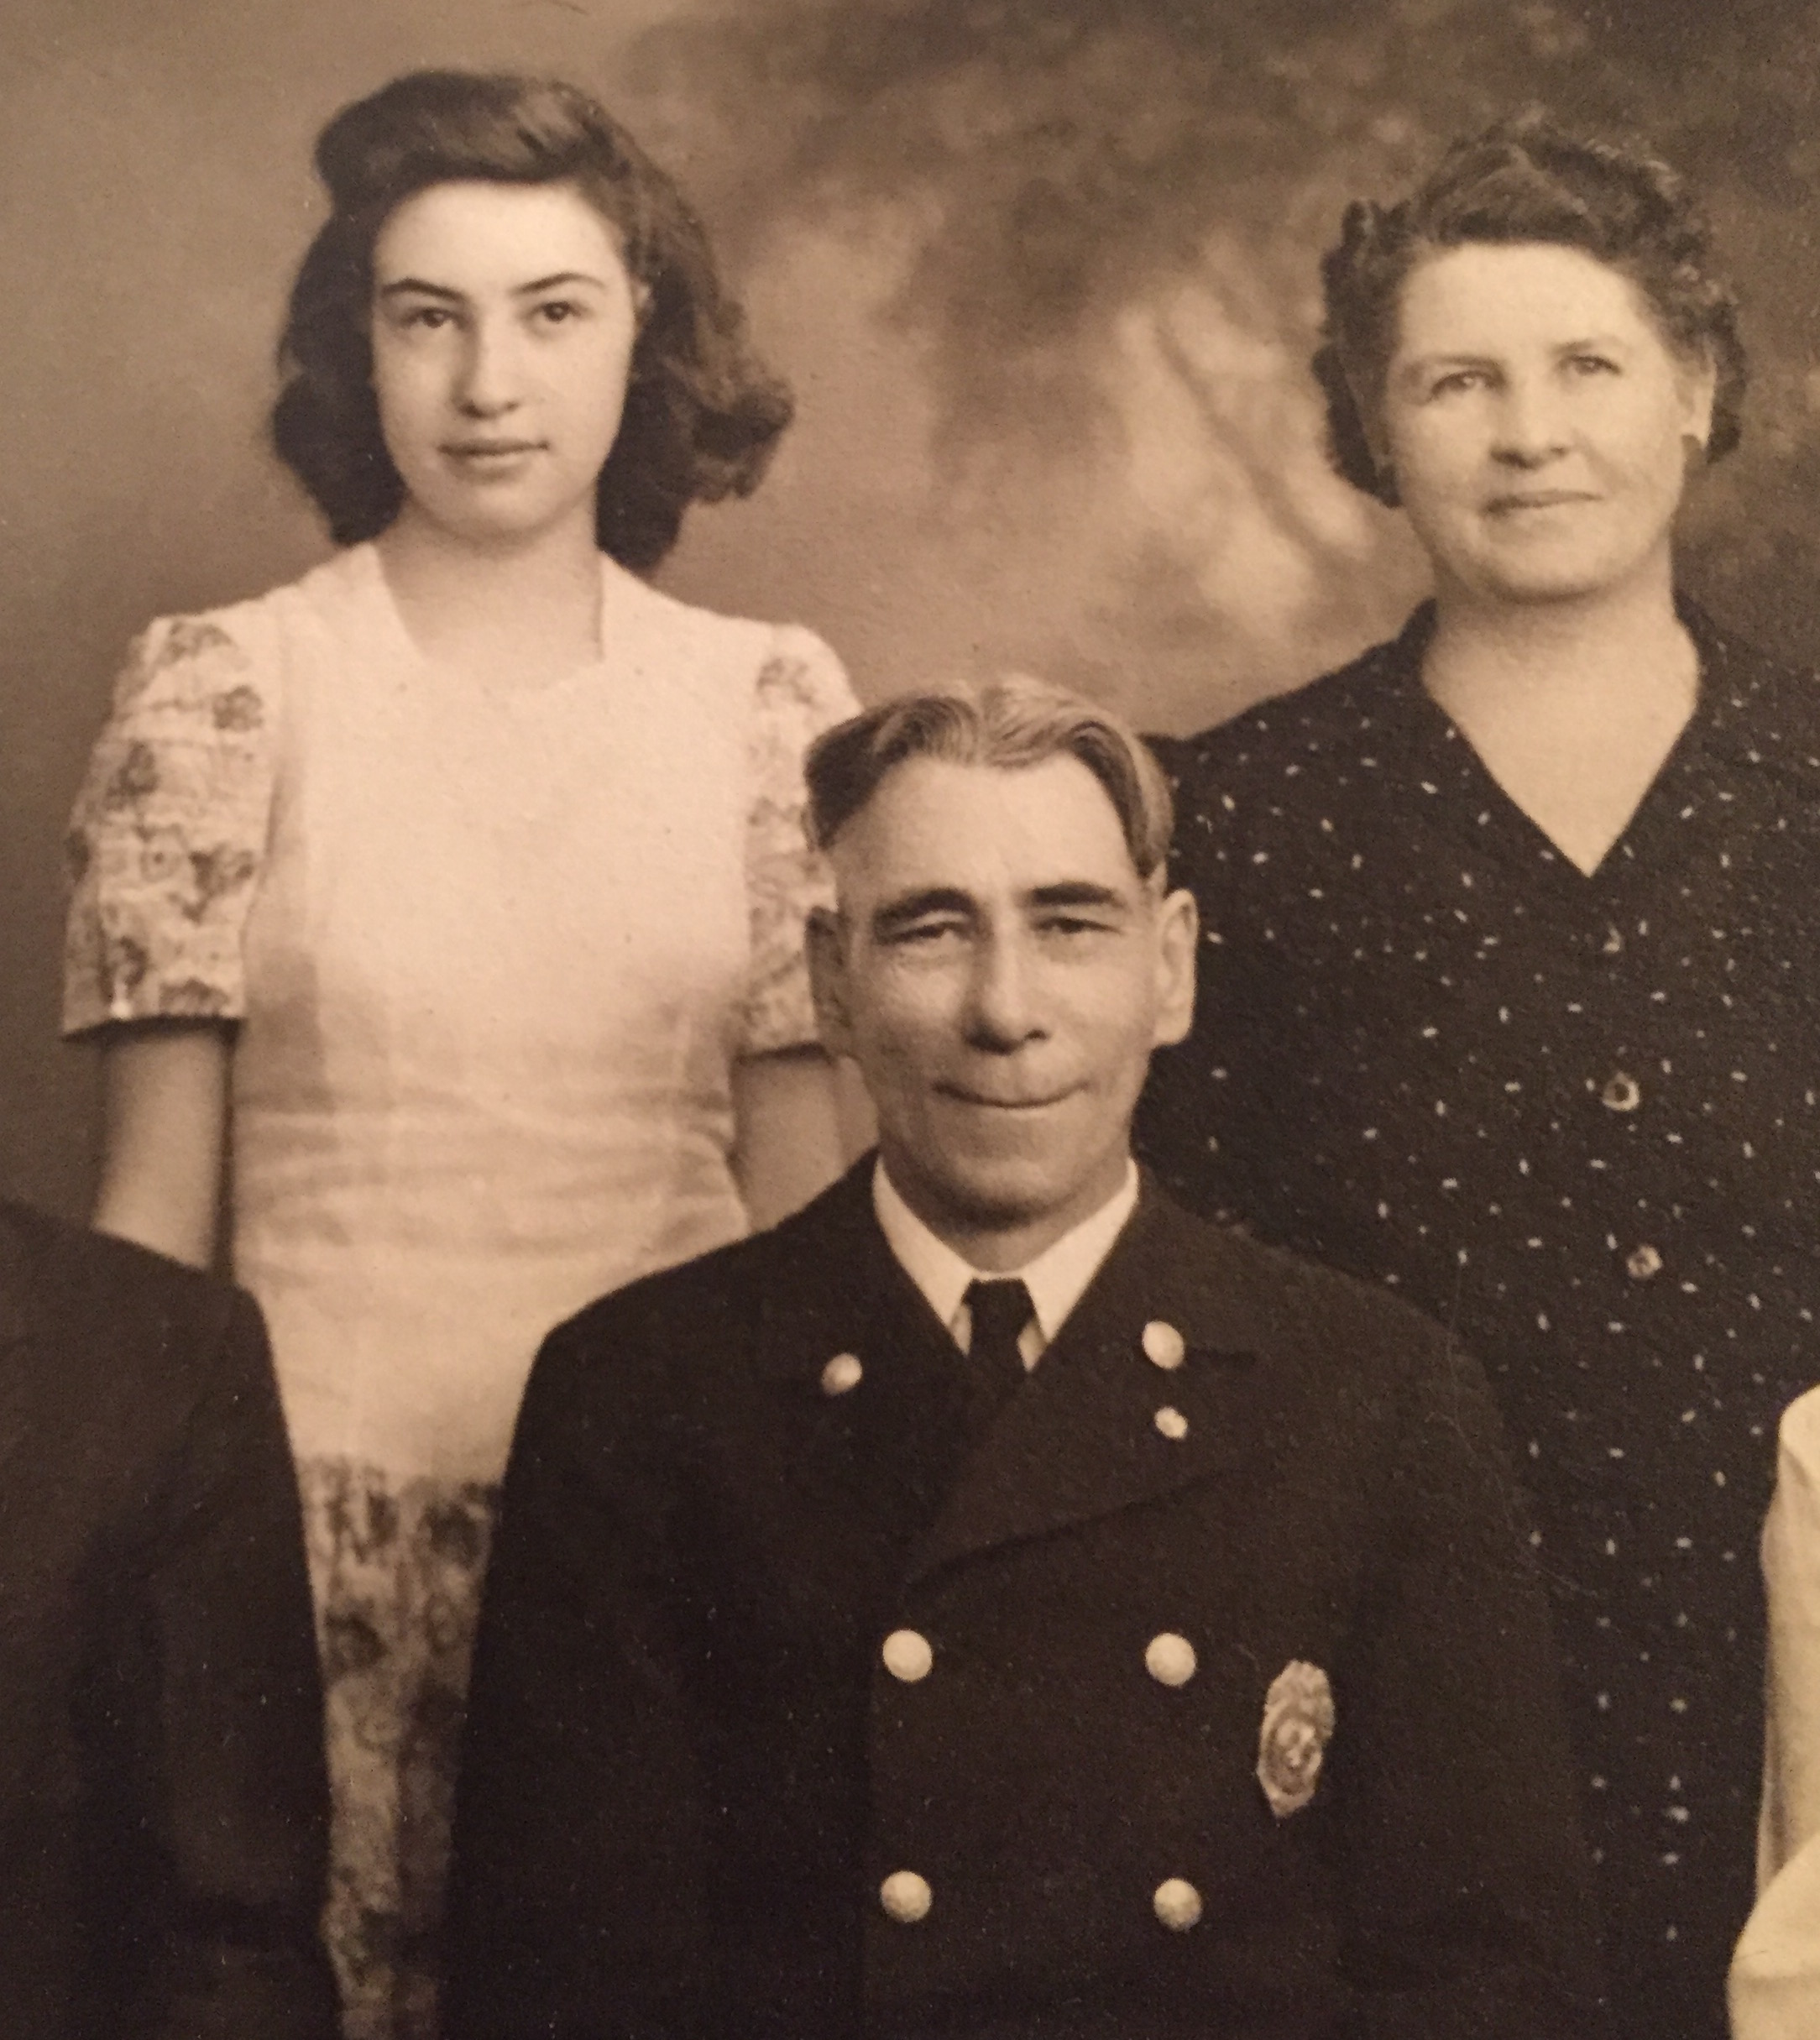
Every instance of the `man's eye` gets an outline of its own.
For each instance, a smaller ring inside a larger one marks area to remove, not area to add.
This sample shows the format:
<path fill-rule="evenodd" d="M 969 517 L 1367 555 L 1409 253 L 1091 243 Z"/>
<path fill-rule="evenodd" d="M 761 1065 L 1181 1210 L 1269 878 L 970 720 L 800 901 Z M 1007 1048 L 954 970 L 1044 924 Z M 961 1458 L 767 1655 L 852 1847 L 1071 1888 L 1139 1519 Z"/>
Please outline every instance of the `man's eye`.
<path fill-rule="evenodd" d="M 411 310 L 405 315 L 404 322 L 407 327 L 425 330 L 437 330 L 452 322 L 454 315 L 445 306 L 421 306 Z"/>
<path fill-rule="evenodd" d="M 902 947 L 929 947 L 947 939 L 958 938 L 962 932 L 960 923 L 950 920 L 930 920 L 911 923 L 894 929 L 886 939 L 894 945 Z"/>
<path fill-rule="evenodd" d="M 1619 364 L 1608 357 L 1594 353 L 1580 353 L 1570 358 L 1569 365 L 1576 374 L 1586 375 L 1615 374 L 1619 373 Z"/>
<path fill-rule="evenodd" d="M 1475 369 L 1464 369 L 1449 372 L 1436 378 L 1430 387 L 1430 396 L 1447 396 L 1463 393 L 1483 387 L 1486 380 L 1484 371 Z"/>

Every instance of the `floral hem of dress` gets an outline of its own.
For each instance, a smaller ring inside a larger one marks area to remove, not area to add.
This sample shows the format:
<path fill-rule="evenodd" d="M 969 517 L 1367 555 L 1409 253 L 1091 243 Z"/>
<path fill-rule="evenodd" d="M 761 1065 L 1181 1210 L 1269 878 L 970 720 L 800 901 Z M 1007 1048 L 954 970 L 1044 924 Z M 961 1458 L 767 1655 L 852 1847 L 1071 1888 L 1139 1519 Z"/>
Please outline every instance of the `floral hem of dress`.
<path fill-rule="evenodd" d="M 330 1884 L 323 1928 L 343 1995 L 345 2040 L 434 2040 L 437 1938 L 447 1866 L 454 1785 L 472 1650 L 497 1492 L 480 1483 L 395 1478 L 379 1467 L 352 1459 L 312 1457 L 299 1465 L 324 1682 L 332 1811 Z"/>

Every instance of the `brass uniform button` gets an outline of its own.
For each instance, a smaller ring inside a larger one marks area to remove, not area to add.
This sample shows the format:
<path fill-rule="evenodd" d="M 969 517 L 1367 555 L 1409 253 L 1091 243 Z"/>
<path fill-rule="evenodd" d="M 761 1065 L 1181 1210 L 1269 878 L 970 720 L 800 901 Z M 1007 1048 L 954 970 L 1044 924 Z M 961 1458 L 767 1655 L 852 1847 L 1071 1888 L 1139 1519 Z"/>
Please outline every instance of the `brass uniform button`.
<path fill-rule="evenodd" d="M 919 1922 L 928 1916 L 933 1904 L 933 1893 L 928 1881 L 918 1874 L 909 1870 L 899 1870 L 886 1877 L 880 1888 L 880 1900 L 886 1914 L 900 1923 L 911 1924 Z"/>
<path fill-rule="evenodd" d="M 1195 1886 L 1185 1880 L 1172 1877 L 1157 1886 L 1152 1901 L 1157 1918 L 1167 1928 L 1174 1932 L 1187 1932 L 1198 1923 L 1203 1914 L 1203 1901 Z"/>
<path fill-rule="evenodd" d="M 1183 1687 L 1195 1676 L 1198 1665 L 1197 1655 L 1188 1638 L 1166 1631 L 1153 1637 L 1145 1649 L 1144 1663 L 1151 1676 L 1162 1684 L 1171 1688 Z"/>
<path fill-rule="evenodd" d="M 903 1683 L 916 1683 L 927 1677 L 933 1666 L 933 1649 L 927 1639 L 914 1629 L 903 1629 L 892 1632 L 884 1641 L 881 1650 L 883 1664 L 894 1678 Z"/>

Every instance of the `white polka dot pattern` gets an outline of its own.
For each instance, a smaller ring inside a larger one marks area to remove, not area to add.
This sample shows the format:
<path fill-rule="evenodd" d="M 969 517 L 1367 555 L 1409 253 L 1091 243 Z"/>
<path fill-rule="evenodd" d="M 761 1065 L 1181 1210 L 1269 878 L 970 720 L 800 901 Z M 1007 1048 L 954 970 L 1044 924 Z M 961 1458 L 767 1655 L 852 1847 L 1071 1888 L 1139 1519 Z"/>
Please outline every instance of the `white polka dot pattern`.
<path fill-rule="evenodd" d="M 1624 832 L 1589 880 L 1511 803 L 1419 682 L 1426 612 L 1399 640 L 1339 673 L 1195 740 L 1158 746 L 1179 787 L 1179 875 L 1198 892 L 1207 939 L 1195 1035 L 1160 1059 L 1140 1122 L 1140 1147 L 1188 1200 L 1333 1263 L 1382 1279 L 1457 1331 L 1488 1367 L 1535 1512 L 1535 1547 L 1552 1590 L 1592 1839 L 1620 1975 L 1654 1973 L 1657 2003 L 1718 2006 L 1728 1946 L 1748 1909 L 1760 1733 L 1762 1629 L 1755 1555 L 1781 1409 L 1820 1372 L 1820 682 L 1781 672 L 1691 618 L 1703 660 L 1701 707 Z"/>

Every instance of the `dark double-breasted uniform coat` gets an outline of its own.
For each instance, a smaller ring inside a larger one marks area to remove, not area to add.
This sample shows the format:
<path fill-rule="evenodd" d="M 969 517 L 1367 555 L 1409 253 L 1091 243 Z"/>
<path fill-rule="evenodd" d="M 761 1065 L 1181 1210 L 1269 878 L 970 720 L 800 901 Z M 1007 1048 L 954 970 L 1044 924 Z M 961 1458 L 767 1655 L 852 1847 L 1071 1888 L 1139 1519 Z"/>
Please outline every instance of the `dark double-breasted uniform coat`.
<path fill-rule="evenodd" d="M 970 2040 L 1577 2040 L 1601 2026 L 1545 1621 L 1478 1371 L 1395 1300 L 1205 1227 L 1146 1185 L 1137 1212 L 1041 1363 L 983 1429 L 966 1414 L 965 1361 L 891 1254 L 871 1214 L 865 1165 L 784 1227 L 604 1300 L 552 1336 L 536 1366 L 513 1454 L 475 1669 L 457 1836 L 445 2014 L 449 2040 L 522 2035 L 681 2040 L 967 2035 Z"/>
<path fill-rule="evenodd" d="M 151 1253 L 0 1202 L 0 2040 L 331 2040 L 337 2029 L 335 1986 L 316 1930 L 326 1875 L 327 1806 L 318 1677 L 296 1489 L 262 1324 L 249 1297 Z"/>

